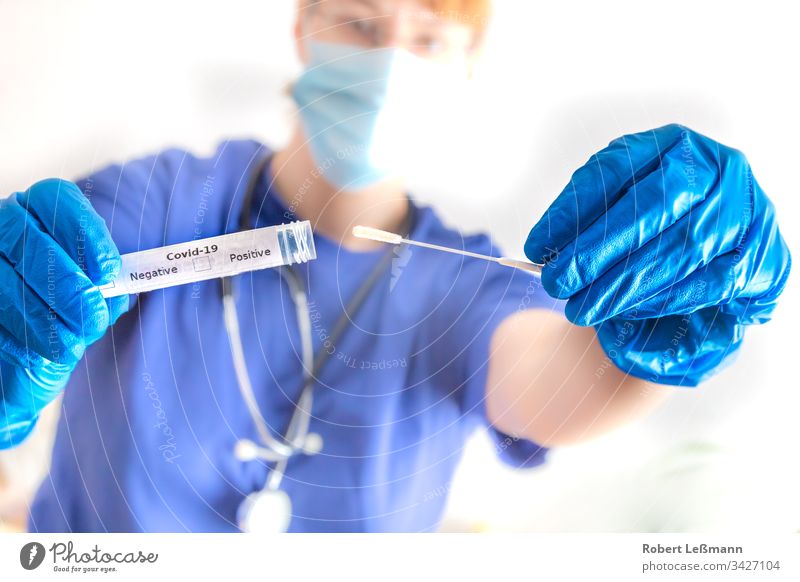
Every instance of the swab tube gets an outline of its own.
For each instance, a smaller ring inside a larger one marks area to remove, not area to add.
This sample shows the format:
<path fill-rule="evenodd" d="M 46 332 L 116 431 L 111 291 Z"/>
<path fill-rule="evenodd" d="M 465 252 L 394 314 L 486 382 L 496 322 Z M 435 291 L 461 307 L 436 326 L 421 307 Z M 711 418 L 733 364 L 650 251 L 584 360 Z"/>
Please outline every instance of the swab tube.
<path fill-rule="evenodd" d="M 179 285 L 228 276 L 250 271 L 304 262 L 317 258 L 310 221 L 301 221 L 276 226 L 260 228 L 223 235 L 122 255 L 122 268 L 114 281 L 99 287 L 103 296 L 107 297 L 144 292 Z"/>

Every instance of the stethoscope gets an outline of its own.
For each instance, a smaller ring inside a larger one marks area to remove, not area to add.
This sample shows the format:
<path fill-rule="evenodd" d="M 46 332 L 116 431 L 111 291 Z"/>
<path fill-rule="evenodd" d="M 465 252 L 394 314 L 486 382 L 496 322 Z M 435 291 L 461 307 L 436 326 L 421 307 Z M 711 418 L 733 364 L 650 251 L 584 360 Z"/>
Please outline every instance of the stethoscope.
<path fill-rule="evenodd" d="M 287 284 L 296 312 L 301 341 L 301 357 L 303 369 L 303 387 L 284 435 L 278 438 L 272 435 L 267 422 L 259 409 L 246 364 L 235 297 L 234 277 L 222 278 L 223 314 L 238 386 L 243 400 L 255 426 L 260 444 L 248 439 L 238 439 L 234 449 L 235 457 L 244 462 L 259 460 L 275 464 L 268 476 L 263 488 L 247 495 L 238 508 L 237 520 L 240 530 L 251 532 L 283 532 L 288 530 L 292 514 L 291 498 L 280 486 L 285 475 L 289 459 L 298 455 L 314 456 L 322 451 L 325 442 L 319 434 L 310 431 L 311 412 L 314 398 L 313 385 L 330 354 L 328 350 L 320 350 L 316 357 L 313 353 L 311 316 L 304 284 L 294 266 L 279 267 L 279 273 Z M 331 330 L 330 340 L 334 346 L 390 264 L 393 253 L 390 248 L 382 257 L 355 293 Z M 238 225 L 239 231 L 253 228 L 251 216 L 255 190 L 263 173 L 272 160 L 272 155 L 266 155 L 251 173 L 246 189 Z M 414 204 L 409 204 L 409 211 L 402 230 L 407 235 L 415 219 Z"/>

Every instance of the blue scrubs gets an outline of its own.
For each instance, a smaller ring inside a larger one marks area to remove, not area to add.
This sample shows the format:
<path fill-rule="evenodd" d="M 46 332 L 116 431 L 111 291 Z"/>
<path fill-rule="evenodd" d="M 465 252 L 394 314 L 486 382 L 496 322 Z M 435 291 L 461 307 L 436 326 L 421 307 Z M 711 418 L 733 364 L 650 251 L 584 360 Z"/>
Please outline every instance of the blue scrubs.
<path fill-rule="evenodd" d="M 318 259 L 298 268 L 309 292 L 315 352 L 327 349 L 330 357 L 316 385 L 311 428 L 325 439 L 321 454 L 291 458 L 282 486 L 294 502 L 290 532 L 429 531 L 437 529 L 450 483 L 468 437 L 486 422 L 484 399 L 490 336 L 506 316 L 527 308 L 561 309 L 528 274 L 489 263 L 419 248 L 401 249 L 340 340 L 331 344 L 328 335 L 349 299 L 384 252 L 353 252 L 315 234 Z M 105 337 L 88 350 L 66 388 L 50 471 L 36 497 L 29 518 L 30 531 L 184 531 L 203 532 L 236 531 L 236 510 L 245 496 L 264 487 L 271 466 L 261 461 L 241 462 L 232 454 L 238 438 L 260 442 L 236 383 L 221 307 L 219 280 L 143 293 Z M 226 141 L 207 159 L 178 150 L 107 168 L 78 183 L 104 218 L 122 254 L 235 231 L 248 178 L 268 149 L 255 141 Z M 275 269 L 239 275 L 237 301 L 248 367 L 261 411 L 276 435 L 284 432 L 301 389 L 300 339 L 295 310 L 285 283 Z M 500 254 L 486 236 L 464 236 L 444 226 L 431 208 L 419 207 L 412 238 L 482 253 Z M 257 227 L 296 219 L 274 193 L 269 170 L 260 177 L 252 214 Z M 532 467 L 543 463 L 547 449 L 525 440 L 515 440 L 490 429 L 501 457 L 515 466 Z M 305 193 L 301 190 L 286 197 L 295 200 Z"/>

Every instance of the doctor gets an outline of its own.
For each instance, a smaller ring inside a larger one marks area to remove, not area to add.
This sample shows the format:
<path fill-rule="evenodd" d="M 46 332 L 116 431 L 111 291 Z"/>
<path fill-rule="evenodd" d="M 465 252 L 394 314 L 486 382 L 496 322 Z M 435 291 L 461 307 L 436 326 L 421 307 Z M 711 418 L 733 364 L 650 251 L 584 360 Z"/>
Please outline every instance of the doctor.
<path fill-rule="evenodd" d="M 790 271 L 790 257 L 776 224 L 775 212 L 741 153 L 677 124 L 619 138 L 588 160 L 530 232 L 524 251 L 533 262 L 548 262 L 541 279 L 480 261 L 417 249 L 393 250 L 349 235 L 355 223 L 408 234 L 414 239 L 500 255 L 486 236 L 463 236 L 408 196 L 397 165 L 404 151 L 387 156 L 385 147 L 415 136 L 417 148 L 436 141 L 459 84 L 467 77 L 479 47 L 489 0 L 306 0 L 299 3 L 294 37 L 306 69 L 291 88 L 300 118 L 289 145 L 275 152 L 254 141 L 227 141 L 208 159 L 175 149 L 107 168 L 76 182 L 47 179 L 0 202 L 0 445 L 11 448 L 29 435 L 42 408 L 65 391 L 50 473 L 30 510 L 32 531 L 235 531 L 262 526 L 293 531 L 435 531 L 444 506 L 444 495 L 469 434 L 487 425 L 502 458 L 518 468 L 542 464 L 550 447 L 586 440 L 649 413 L 679 386 L 695 386 L 730 362 L 748 326 L 768 320 Z M 97 287 L 116 275 L 123 253 L 301 219 L 313 223 L 318 259 L 288 270 L 264 270 L 236 277 L 225 290 L 238 315 L 232 320 L 224 308 L 219 280 L 104 301 Z"/>

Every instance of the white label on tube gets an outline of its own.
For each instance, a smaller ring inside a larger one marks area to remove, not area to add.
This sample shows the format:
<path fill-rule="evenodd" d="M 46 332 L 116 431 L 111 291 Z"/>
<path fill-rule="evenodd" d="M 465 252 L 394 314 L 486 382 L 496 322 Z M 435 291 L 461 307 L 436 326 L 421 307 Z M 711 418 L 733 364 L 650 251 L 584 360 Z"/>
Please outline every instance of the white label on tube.
<path fill-rule="evenodd" d="M 238 274 L 243 272 L 278 266 L 284 264 L 278 241 L 278 227 L 265 227 L 142 251 L 123 255 L 121 272 L 113 282 L 99 287 L 103 296 L 107 297 L 144 292 L 167 287 Z"/>

